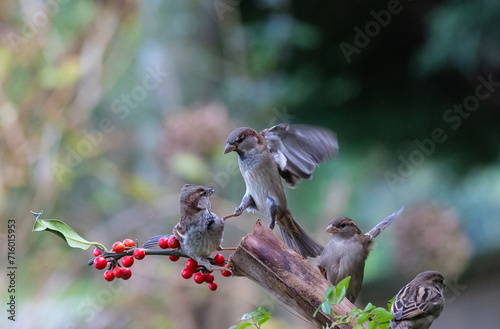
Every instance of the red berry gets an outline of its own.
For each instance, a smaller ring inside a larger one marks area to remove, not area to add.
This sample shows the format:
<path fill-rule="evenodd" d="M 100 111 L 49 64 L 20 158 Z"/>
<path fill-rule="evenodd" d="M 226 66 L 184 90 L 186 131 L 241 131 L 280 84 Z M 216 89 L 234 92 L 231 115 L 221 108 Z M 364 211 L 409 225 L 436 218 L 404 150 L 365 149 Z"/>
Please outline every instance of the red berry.
<path fill-rule="evenodd" d="M 123 242 L 124 246 L 127 247 L 133 247 L 135 246 L 135 242 L 131 239 L 125 239 Z"/>
<path fill-rule="evenodd" d="M 104 257 L 100 256 L 95 258 L 93 263 L 95 268 L 99 270 L 100 270 L 104 269 L 107 265 L 107 261 Z"/>
<path fill-rule="evenodd" d="M 194 276 L 194 281 L 199 284 L 203 283 L 204 281 L 205 283 L 206 278 L 205 274 L 201 273 L 202 272 L 197 272 Z"/>
<path fill-rule="evenodd" d="M 214 263 L 217 265 L 223 265 L 225 261 L 225 259 L 223 255 L 221 254 L 216 254 L 214 257 Z"/>
<path fill-rule="evenodd" d="M 101 255 L 101 251 L 97 248 L 96 248 L 93 253 L 94 256 L 96 257 L 100 255 Z"/>
<path fill-rule="evenodd" d="M 208 284 L 209 289 L 213 291 L 215 291 L 217 288 L 217 284 L 214 282 L 212 282 Z"/>
<path fill-rule="evenodd" d="M 224 266 L 222 272 L 221 270 L 221 275 L 225 277 L 229 277 L 232 276 L 232 272 L 231 271 L 226 269 L 226 266 Z"/>
<path fill-rule="evenodd" d="M 206 281 L 208 283 L 212 283 L 214 280 L 214 275 L 211 273 L 210 273 L 206 274 L 205 282 Z"/>
<path fill-rule="evenodd" d="M 112 249 L 113 250 L 117 253 L 121 253 L 125 250 L 125 246 L 122 242 L 118 241 L 113 244 Z"/>
<path fill-rule="evenodd" d="M 145 256 L 145 250 L 142 248 L 138 248 L 136 249 L 135 249 L 133 253 L 135 259 L 140 260 L 144 258 Z"/>
<path fill-rule="evenodd" d="M 179 242 L 175 236 L 171 237 L 168 241 L 168 246 L 173 249 L 175 249 L 179 247 Z"/>
<path fill-rule="evenodd" d="M 114 277 L 119 278 L 121 278 L 123 274 L 123 270 L 122 268 L 117 266 L 113 270 Z"/>
<path fill-rule="evenodd" d="M 121 278 L 124 280 L 126 280 L 130 279 L 130 278 L 132 274 L 130 269 L 128 268 L 123 268 L 122 271 L 123 273 Z"/>
<path fill-rule="evenodd" d="M 191 271 L 187 268 L 185 268 L 181 273 L 181 274 L 184 279 L 188 279 L 192 277 L 193 273 L 192 271 Z"/>
<path fill-rule="evenodd" d="M 179 260 L 180 257 L 179 256 L 169 255 L 169 259 L 174 262 Z"/>
<path fill-rule="evenodd" d="M 122 261 L 122 265 L 125 267 L 130 267 L 132 266 L 134 262 L 134 258 L 131 256 L 127 256 L 123 257 Z"/>
<path fill-rule="evenodd" d="M 191 258 L 187 260 L 186 267 L 188 269 L 192 272 L 195 273 L 198 267 L 198 262 Z"/>
<path fill-rule="evenodd" d="M 168 237 L 162 237 L 158 242 L 159 247 L 162 249 L 167 249 L 168 247 Z"/>
<path fill-rule="evenodd" d="M 112 270 L 109 270 L 105 271 L 103 276 L 106 281 L 113 281 L 115 277 L 113 272 Z"/>

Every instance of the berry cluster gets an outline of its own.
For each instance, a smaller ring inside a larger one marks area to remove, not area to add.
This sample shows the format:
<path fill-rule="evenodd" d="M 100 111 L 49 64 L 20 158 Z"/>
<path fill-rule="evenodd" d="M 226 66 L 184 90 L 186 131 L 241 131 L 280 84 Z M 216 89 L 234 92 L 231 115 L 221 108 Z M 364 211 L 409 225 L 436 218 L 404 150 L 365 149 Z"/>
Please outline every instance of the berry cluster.
<path fill-rule="evenodd" d="M 120 278 L 124 280 L 129 280 L 132 274 L 130 268 L 134 263 L 134 258 L 141 261 L 145 256 L 145 249 L 141 248 L 136 248 L 135 242 L 131 239 L 126 239 L 122 242 L 118 241 L 113 244 L 112 249 L 107 255 L 103 255 L 101 250 L 97 248 L 94 251 L 94 257 L 93 264 L 96 269 L 101 270 L 108 268 L 104 273 L 104 279 L 108 281 L 112 281 L 116 278 Z M 121 258 L 121 265 L 118 260 L 121 253 L 130 253 L 134 256 L 126 255 Z"/>
<path fill-rule="evenodd" d="M 199 265 L 197 261 L 191 258 L 189 258 L 184 269 L 182 270 L 181 274 L 184 279 L 189 279 L 192 277 L 197 284 L 207 283 L 210 290 L 214 291 L 217 289 L 217 285 L 214 281 L 214 276 L 211 271 L 207 270 L 204 266 Z M 158 244 L 160 248 L 164 249 L 168 248 L 175 249 L 179 248 L 180 244 L 176 237 L 172 236 L 173 237 L 164 237 L 160 238 Z M 213 264 L 221 266 L 225 264 L 225 257 L 221 254 L 216 254 L 213 260 Z M 224 266 L 221 272 L 222 275 L 228 277 L 233 274 L 228 270 Z M 171 255 L 168 257 L 173 261 L 177 261 L 180 257 Z"/>
<path fill-rule="evenodd" d="M 186 263 L 186 267 L 182 270 L 181 274 L 184 279 L 189 279 L 192 277 L 197 284 L 201 284 L 205 282 L 208 284 L 208 288 L 213 291 L 217 290 L 217 285 L 214 281 L 215 278 L 211 271 L 207 270 L 205 267 L 201 266 L 193 259 L 189 258 Z M 217 254 L 214 258 L 215 265 L 223 265 L 225 262 L 224 256 L 221 254 Z M 221 274 L 226 277 L 233 276 L 230 270 L 226 269 L 224 264 Z"/>
<path fill-rule="evenodd" d="M 89 261 L 89 265 L 93 264 L 96 269 L 101 270 L 107 269 L 104 273 L 104 279 L 108 281 L 112 281 L 116 278 L 120 278 L 127 281 L 132 275 L 130 268 L 134 263 L 134 258 L 140 260 L 144 258 L 146 253 L 153 255 L 168 255 L 171 261 L 177 261 L 182 257 L 188 258 L 185 268 L 181 272 L 182 277 L 186 279 L 193 277 L 195 282 L 199 284 L 206 282 L 210 290 L 215 291 L 217 288 L 212 271 L 201 265 L 195 260 L 186 255 L 182 254 L 179 249 L 180 244 L 175 236 L 166 236 L 158 239 L 158 246 L 162 249 L 170 249 L 172 250 L 161 251 L 138 248 L 133 240 L 127 238 L 122 242 L 118 241 L 113 244 L 111 251 L 104 251 L 102 246 L 94 250 L 94 258 Z M 222 266 L 221 271 L 221 275 L 225 277 L 229 277 L 233 274 L 225 265 L 227 262 L 222 254 L 216 254 L 213 259 L 209 258 L 208 259 L 212 265 Z"/>

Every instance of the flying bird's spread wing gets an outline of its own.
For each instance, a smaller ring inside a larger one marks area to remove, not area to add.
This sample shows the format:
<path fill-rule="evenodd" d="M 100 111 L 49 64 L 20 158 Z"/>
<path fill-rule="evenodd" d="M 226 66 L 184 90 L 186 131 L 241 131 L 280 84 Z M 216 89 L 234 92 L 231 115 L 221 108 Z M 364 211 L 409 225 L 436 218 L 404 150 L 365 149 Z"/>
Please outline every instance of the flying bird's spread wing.
<path fill-rule="evenodd" d="M 425 316 L 434 312 L 441 307 L 440 303 L 443 297 L 438 291 L 423 286 L 408 284 L 400 291 L 396 297 L 392 306 L 392 312 L 395 316 L 395 320 L 401 320 L 410 319 L 422 316 Z"/>
<path fill-rule="evenodd" d="M 338 153 L 338 143 L 335 134 L 326 129 L 304 125 L 291 125 L 282 123 L 264 130 L 261 133 L 265 138 L 268 144 L 268 148 L 278 165 L 280 174 L 285 180 L 290 187 L 294 187 L 299 179 L 308 179 L 312 178 L 312 173 L 321 161 L 325 159 L 331 158 Z"/>
<path fill-rule="evenodd" d="M 401 207 L 399 210 L 393 213 L 383 220 L 372 229 L 364 235 L 366 236 L 368 241 L 370 242 L 378 236 L 387 226 L 391 224 L 394 219 L 399 216 L 402 211 L 403 211 L 404 207 Z"/>

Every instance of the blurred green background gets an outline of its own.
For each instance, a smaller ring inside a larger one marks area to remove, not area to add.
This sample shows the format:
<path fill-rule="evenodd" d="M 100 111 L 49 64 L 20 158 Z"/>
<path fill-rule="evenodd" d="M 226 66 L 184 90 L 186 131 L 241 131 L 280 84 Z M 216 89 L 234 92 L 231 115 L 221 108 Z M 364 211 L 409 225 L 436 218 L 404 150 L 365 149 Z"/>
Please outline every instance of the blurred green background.
<path fill-rule="evenodd" d="M 13 324 L 3 310 L 2 322 L 13 328 L 228 328 L 244 314 L 264 304 L 274 315 L 265 328 L 310 327 L 254 284 L 245 279 L 216 277 L 219 288 L 215 293 L 180 276 L 183 265 L 156 256 L 134 265 L 132 280 L 105 282 L 101 273 L 85 265 L 92 252 L 72 249 L 52 234 L 31 232 L 34 218 L 29 211 L 44 211 L 44 217 L 64 220 L 85 238 L 111 246 L 114 241 L 132 238 L 143 242 L 152 235 L 169 232 L 178 220 L 178 192 L 185 182 L 214 186 L 213 211 L 222 216 L 230 214 L 242 198 L 245 186 L 238 170 L 236 155 L 222 155 L 227 134 L 238 125 L 250 126 L 260 130 L 280 122 L 305 123 L 328 127 L 338 134 L 340 157 L 317 168 L 313 180 L 301 182 L 296 190 L 286 189 L 293 214 L 322 243 L 329 241 L 324 229 L 329 220 L 340 215 L 354 218 L 364 232 L 404 204 L 406 210 L 378 239 L 367 263 L 364 287 L 357 303 L 363 305 L 370 301 L 382 305 L 421 270 L 440 270 L 448 280 L 447 307 L 432 328 L 497 327 L 500 319 L 496 304 L 500 289 L 500 124 L 500 7 L 495 0 L 463 1 L 325 1 L 259 0 L 161 1 L 4 1 L 0 5 L 0 199 L 2 250 L 7 251 L 7 219 L 16 220 L 17 316 Z M 234 246 L 250 231 L 257 216 L 247 214 L 228 223 L 223 245 Z M 0 277 L 3 300 L 8 299 L 6 274 Z"/>

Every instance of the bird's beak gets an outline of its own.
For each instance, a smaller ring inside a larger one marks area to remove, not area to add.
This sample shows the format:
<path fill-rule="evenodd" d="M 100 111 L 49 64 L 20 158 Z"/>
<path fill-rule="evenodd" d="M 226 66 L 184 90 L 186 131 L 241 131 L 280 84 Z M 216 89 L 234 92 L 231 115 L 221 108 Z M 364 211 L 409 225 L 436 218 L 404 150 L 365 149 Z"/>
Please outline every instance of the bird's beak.
<path fill-rule="evenodd" d="M 210 196 L 214 191 L 214 189 L 212 188 L 207 188 L 205 191 L 207 196 Z"/>
<path fill-rule="evenodd" d="M 235 150 L 236 148 L 236 146 L 231 144 L 227 143 L 225 148 L 224 150 L 224 154 L 226 154 Z"/>
<path fill-rule="evenodd" d="M 328 233 L 332 233 L 333 234 L 338 232 L 338 228 L 335 227 L 331 225 L 328 225 L 325 231 Z"/>

